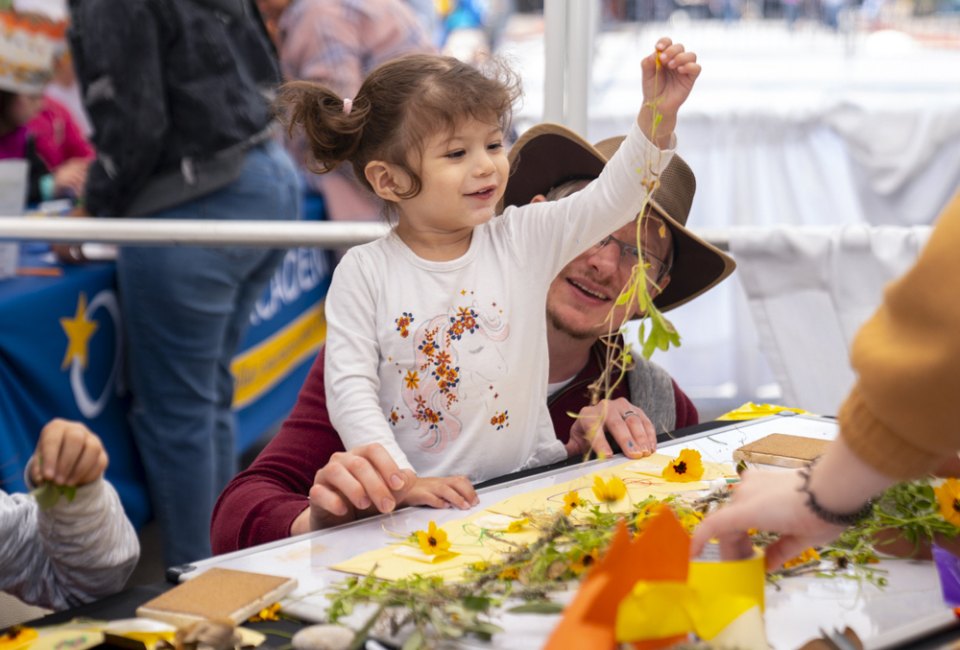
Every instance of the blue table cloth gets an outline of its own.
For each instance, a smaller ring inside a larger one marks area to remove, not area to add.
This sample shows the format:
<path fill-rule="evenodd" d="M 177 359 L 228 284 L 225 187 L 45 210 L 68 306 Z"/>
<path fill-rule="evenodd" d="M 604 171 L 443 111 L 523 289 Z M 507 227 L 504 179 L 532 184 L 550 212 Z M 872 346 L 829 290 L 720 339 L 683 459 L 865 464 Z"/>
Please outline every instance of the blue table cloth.
<path fill-rule="evenodd" d="M 138 527 L 150 519 L 150 506 L 139 459 L 125 418 L 129 403 L 123 382 L 122 333 L 112 261 L 63 268 L 59 277 L 19 277 L 0 281 L 0 488 L 9 492 L 26 490 L 22 475 L 43 424 L 55 417 L 81 420 L 102 438 L 111 458 L 106 477 L 116 486 L 130 520 Z M 238 449 L 240 453 L 282 420 L 289 411 L 325 334 L 322 305 L 332 270 L 329 251 L 302 248 L 289 251 L 251 317 L 251 326 L 232 367 L 237 381 L 235 405 L 238 424 Z M 58 268 L 35 244 L 22 246 L 20 267 Z"/>

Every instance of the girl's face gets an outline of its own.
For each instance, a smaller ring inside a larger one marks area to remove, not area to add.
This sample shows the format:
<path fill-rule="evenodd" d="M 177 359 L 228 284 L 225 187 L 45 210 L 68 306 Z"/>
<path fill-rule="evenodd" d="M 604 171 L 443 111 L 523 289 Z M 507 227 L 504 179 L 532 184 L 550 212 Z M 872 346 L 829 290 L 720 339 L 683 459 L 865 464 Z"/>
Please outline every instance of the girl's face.
<path fill-rule="evenodd" d="M 496 205 L 504 193 L 508 176 L 509 166 L 503 144 L 503 135 L 498 125 L 468 118 L 451 133 L 440 133 L 426 139 L 419 167 L 423 187 L 417 196 L 399 201 L 398 206 L 401 215 L 399 228 L 403 229 L 412 228 L 424 234 L 433 233 L 440 235 L 452 234 L 470 229 L 489 220 L 495 215 Z"/>

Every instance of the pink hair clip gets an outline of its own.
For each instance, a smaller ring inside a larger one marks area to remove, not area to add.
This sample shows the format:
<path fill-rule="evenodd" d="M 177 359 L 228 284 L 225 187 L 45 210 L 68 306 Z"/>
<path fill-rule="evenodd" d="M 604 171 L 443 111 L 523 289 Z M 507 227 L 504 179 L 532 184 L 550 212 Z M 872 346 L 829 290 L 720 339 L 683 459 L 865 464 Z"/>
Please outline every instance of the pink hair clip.
<path fill-rule="evenodd" d="M 347 115 L 351 113 L 353 105 L 353 100 L 349 98 L 343 98 L 343 113 Z"/>

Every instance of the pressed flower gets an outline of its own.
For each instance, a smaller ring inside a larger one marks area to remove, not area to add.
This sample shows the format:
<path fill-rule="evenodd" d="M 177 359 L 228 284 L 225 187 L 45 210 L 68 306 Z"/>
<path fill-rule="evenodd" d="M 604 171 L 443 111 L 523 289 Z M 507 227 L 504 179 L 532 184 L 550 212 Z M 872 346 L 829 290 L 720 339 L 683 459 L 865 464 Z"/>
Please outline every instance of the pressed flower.
<path fill-rule="evenodd" d="M 419 546 L 425 554 L 433 555 L 437 555 L 445 553 L 449 551 L 451 545 L 447 538 L 447 534 L 443 529 L 438 529 L 434 521 L 430 520 L 427 531 L 416 531 L 416 535 Z"/>
<path fill-rule="evenodd" d="M 798 556 L 784 563 L 784 568 L 787 569 L 820 560 L 821 559 L 820 555 L 816 549 L 812 547 L 805 550 Z"/>
<path fill-rule="evenodd" d="M 262 609 L 256 614 L 250 617 L 247 621 L 251 623 L 269 621 L 279 621 L 279 611 L 281 607 L 280 603 L 276 603 L 274 604 Z"/>
<path fill-rule="evenodd" d="M 518 579 L 519 575 L 519 571 L 517 567 L 510 566 L 505 568 L 498 574 L 498 578 L 502 580 L 514 580 Z"/>
<path fill-rule="evenodd" d="M 941 516 L 948 522 L 956 526 L 960 527 L 960 479 L 950 478 L 934 489 L 939 506 Z"/>
<path fill-rule="evenodd" d="M 594 549 L 586 553 L 582 553 L 570 566 L 571 571 L 576 575 L 580 575 L 591 568 L 595 564 L 598 559 L 599 554 L 597 549 Z"/>
<path fill-rule="evenodd" d="M 512 521 L 507 527 L 506 532 L 511 533 L 519 532 L 523 530 L 529 522 L 529 518 L 523 518 Z"/>
<path fill-rule="evenodd" d="M 582 507 L 583 503 L 579 495 L 579 491 L 570 491 L 563 497 L 564 505 L 563 509 L 565 515 L 569 516 L 574 509 Z"/>
<path fill-rule="evenodd" d="M 688 482 L 700 480 L 703 474 L 704 469 L 700 453 L 692 449 L 682 449 L 677 458 L 669 462 L 662 472 L 662 477 L 671 482 Z"/>
<path fill-rule="evenodd" d="M 634 524 L 637 532 L 638 533 L 642 532 L 659 504 L 656 500 L 646 504 L 641 507 L 636 516 Z"/>
<path fill-rule="evenodd" d="M 702 519 L 702 515 L 696 511 L 689 511 L 683 513 L 680 517 L 680 523 L 688 533 L 692 533 L 694 530 L 700 523 Z"/>
<path fill-rule="evenodd" d="M 608 481 L 604 481 L 600 476 L 595 477 L 592 490 L 597 499 L 605 503 L 612 503 L 620 500 L 626 495 L 626 486 L 620 478 L 615 476 L 611 477 Z"/>

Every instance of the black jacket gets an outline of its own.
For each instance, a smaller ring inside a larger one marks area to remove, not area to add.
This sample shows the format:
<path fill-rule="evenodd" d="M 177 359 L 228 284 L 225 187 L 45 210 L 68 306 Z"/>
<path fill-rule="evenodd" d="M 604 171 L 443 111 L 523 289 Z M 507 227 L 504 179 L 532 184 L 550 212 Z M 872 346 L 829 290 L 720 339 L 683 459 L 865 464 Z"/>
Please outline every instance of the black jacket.
<path fill-rule="evenodd" d="M 239 174 L 244 144 L 263 132 L 271 122 L 270 94 L 281 79 L 275 55 L 253 0 L 71 0 L 71 28 L 68 35 L 85 104 L 94 128 L 93 140 L 98 158 L 89 171 L 85 201 L 91 215 L 122 216 L 168 208 L 224 186 Z M 153 196 L 145 204 L 144 195 Z M 157 205 L 156 197 L 166 197 Z"/>

